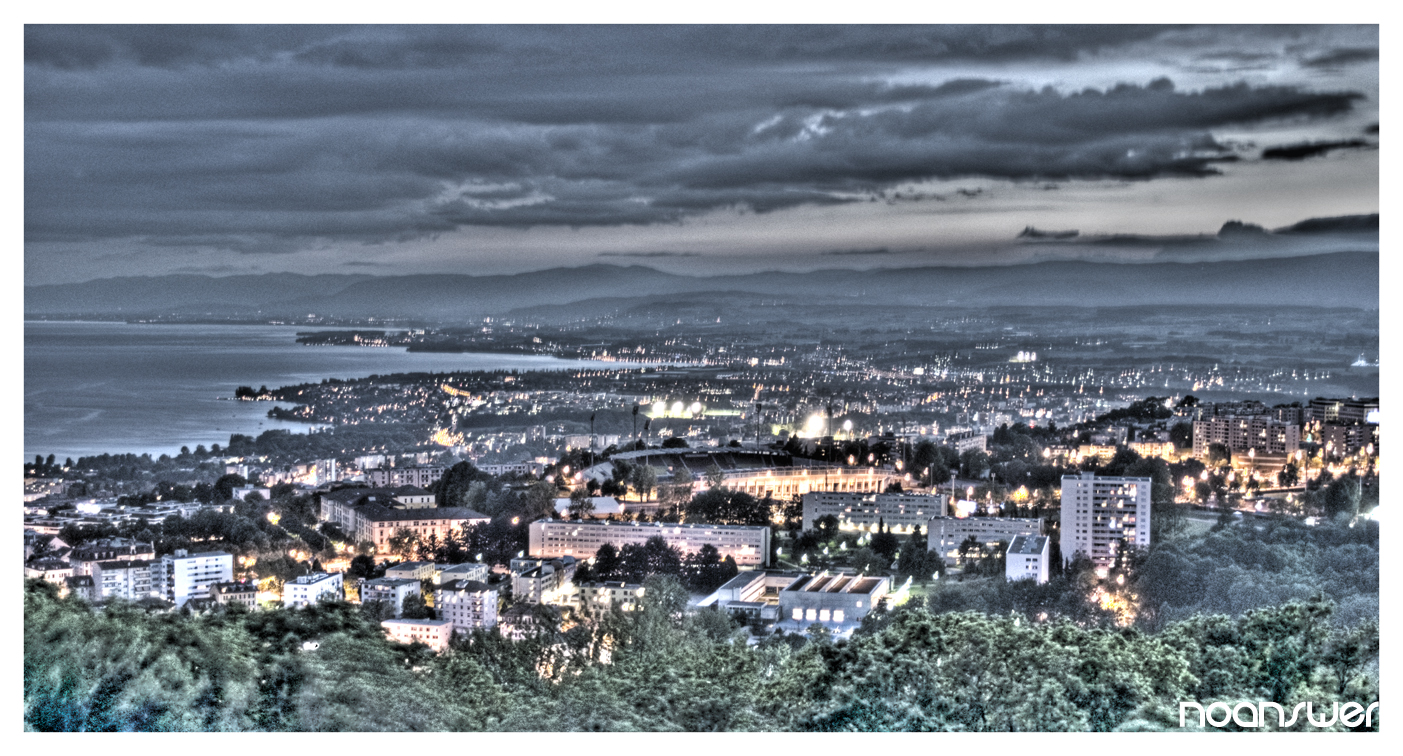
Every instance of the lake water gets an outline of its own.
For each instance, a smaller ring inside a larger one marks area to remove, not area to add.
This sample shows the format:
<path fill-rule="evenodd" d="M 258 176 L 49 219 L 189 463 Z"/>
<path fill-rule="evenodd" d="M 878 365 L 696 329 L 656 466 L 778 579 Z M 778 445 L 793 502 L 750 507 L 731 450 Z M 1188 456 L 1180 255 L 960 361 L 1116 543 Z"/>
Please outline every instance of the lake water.
<path fill-rule="evenodd" d="M 178 453 L 180 446 L 227 444 L 231 433 L 254 435 L 275 427 L 305 432 L 307 425 L 266 418 L 271 403 L 231 401 L 235 389 L 239 385 L 275 387 L 332 378 L 346 379 L 401 372 L 515 369 L 525 371 L 599 366 L 620 367 L 619 363 L 558 359 L 554 357 L 479 353 L 410 353 L 402 348 L 306 346 L 295 343 L 298 326 L 185 325 L 26 321 L 25 325 L 24 370 L 24 458 L 52 454 L 59 460 L 103 453 Z"/>

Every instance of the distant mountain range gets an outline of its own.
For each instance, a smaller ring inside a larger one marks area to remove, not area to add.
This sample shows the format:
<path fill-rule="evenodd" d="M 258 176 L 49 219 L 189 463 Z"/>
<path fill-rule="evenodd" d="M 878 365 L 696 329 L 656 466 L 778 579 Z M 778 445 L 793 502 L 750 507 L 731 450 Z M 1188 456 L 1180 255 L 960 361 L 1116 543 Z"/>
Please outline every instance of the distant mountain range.
<path fill-rule="evenodd" d="M 1377 308 L 1379 301 L 1379 257 L 1377 251 L 1347 252 L 1237 261 L 1123 263 L 1060 261 L 993 267 L 925 267 L 858 271 L 845 269 L 710 276 L 675 275 L 640 266 L 591 265 L 508 275 L 416 275 L 400 276 L 275 274 L 221 277 L 182 275 L 104 279 L 75 284 L 26 286 L 24 308 L 27 317 L 70 317 L 82 315 L 136 319 L 163 316 L 300 320 L 310 314 L 333 318 L 389 318 L 444 322 L 462 322 L 527 309 L 544 314 L 559 306 L 589 302 L 582 310 L 596 312 L 661 295 L 718 292 L 750 293 L 811 304 L 825 301 L 935 307 L 1043 306 L 1212 305 L 1230 304 Z"/>

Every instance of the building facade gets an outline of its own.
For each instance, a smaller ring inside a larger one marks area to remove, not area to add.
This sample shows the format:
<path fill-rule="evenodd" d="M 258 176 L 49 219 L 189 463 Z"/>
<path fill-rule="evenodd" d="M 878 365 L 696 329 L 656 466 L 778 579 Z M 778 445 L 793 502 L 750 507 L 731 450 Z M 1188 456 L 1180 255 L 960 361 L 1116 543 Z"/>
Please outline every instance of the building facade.
<path fill-rule="evenodd" d="M 1205 457 L 1211 444 L 1222 444 L 1234 453 L 1246 453 L 1254 449 L 1257 453 L 1278 455 L 1293 454 L 1300 446 L 1300 426 L 1282 423 L 1266 415 L 1248 416 L 1217 416 L 1193 422 L 1194 456 Z"/>
<path fill-rule="evenodd" d="M 1005 575 L 1007 581 L 1031 579 L 1040 584 L 1046 583 L 1049 577 L 1050 539 L 1045 536 L 1033 536 L 1019 535 L 1010 543 L 1005 555 Z"/>
<path fill-rule="evenodd" d="M 511 559 L 510 566 L 512 581 L 512 598 L 514 602 L 540 604 L 564 604 L 572 600 L 576 591 L 572 583 L 578 562 L 573 556 L 551 557 L 519 557 Z"/>
<path fill-rule="evenodd" d="M 1100 477 L 1092 473 L 1063 476 L 1061 488 L 1061 555 L 1064 564 L 1069 562 L 1078 554 L 1085 555 L 1099 566 L 1108 566 L 1125 546 L 1149 547 L 1150 540 L 1152 479 L 1148 477 Z"/>
<path fill-rule="evenodd" d="M 192 554 L 183 549 L 178 549 L 172 554 L 162 556 L 159 561 L 161 597 L 179 607 L 184 605 L 190 598 L 209 596 L 209 586 L 214 583 L 229 582 L 233 580 L 233 555 L 222 552 L 202 552 Z"/>
<path fill-rule="evenodd" d="M 332 600 L 340 600 L 344 598 L 344 579 L 342 573 L 312 573 L 312 574 L 300 576 L 284 584 L 283 597 L 285 606 L 301 608 L 318 603 L 324 596 Z"/>
<path fill-rule="evenodd" d="M 439 584 L 444 584 L 453 580 L 462 580 L 486 582 L 491 570 L 489 565 L 478 563 L 464 563 L 455 565 L 436 565 L 437 570 L 434 576 L 434 581 Z"/>
<path fill-rule="evenodd" d="M 576 586 L 577 590 L 573 602 L 584 612 L 594 614 L 604 613 L 614 606 L 624 611 L 634 611 L 641 607 L 645 591 L 641 584 L 618 581 L 585 582 Z"/>
<path fill-rule="evenodd" d="M 730 555 L 741 569 L 765 566 L 768 562 L 770 551 L 770 531 L 768 527 L 662 523 L 621 523 L 605 521 L 570 521 L 540 520 L 529 525 L 529 541 L 530 555 L 538 557 L 555 557 L 572 556 L 577 559 L 589 559 L 607 542 L 617 549 L 627 544 L 644 545 L 651 537 L 660 537 L 671 546 L 684 553 L 696 552 L 704 545 L 713 545 L 723 559 Z"/>
<path fill-rule="evenodd" d="M 409 619 L 396 618 L 382 621 L 382 626 L 391 640 L 404 644 L 423 643 L 438 653 L 447 649 L 453 628 L 452 622 L 445 620 Z"/>
<path fill-rule="evenodd" d="M 393 610 L 393 615 L 396 619 L 402 616 L 404 600 L 409 596 L 421 594 L 421 584 L 419 580 L 388 578 L 379 578 L 365 581 L 360 585 L 359 592 L 360 600 L 362 604 L 378 601 L 389 604 Z"/>
<path fill-rule="evenodd" d="M 879 523 L 885 524 L 892 532 L 909 533 L 916 527 L 926 528 L 931 518 L 945 515 L 948 496 L 943 494 L 930 495 L 901 493 L 877 493 L 869 494 L 821 491 L 803 495 L 803 530 L 815 529 L 818 518 L 828 515 L 838 517 L 840 530 L 875 530 Z"/>
<path fill-rule="evenodd" d="M 454 632 L 469 632 L 475 629 L 489 629 L 496 626 L 498 617 L 499 592 L 482 582 L 470 580 L 451 580 L 444 583 L 435 593 L 435 609 L 440 619 L 450 622 Z"/>
<path fill-rule="evenodd" d="M 251 609 L 257 607 L 257 587 L 254 583 L 240 582 L 222 582 L 209 585 L 209 598 L 215 603 L 219 605 L 240 604 Z"/>
<path fill-rule="evenodd" d="M 958 563 L 961 544 L 971 537 L 987 548 L 994 548 L 1000 543 L 1009 543 L 1020 535 L 1040 535 L 1043 527 L 1043 518 L 958 517 L 938 517 L 931 520 L 928 527 L 928 548 L 938 552 L 949 566 Z"/>
<path fill-rule="evenodd" d="M 442 466 L 420 466 L 416 467 L 399 467 L 370 469 L 365 471 L 366 479 L 370 485 L 382 488 L 387 487 L 410 486 L 425 488 L 440 480 L 446 472 L 446 468 Z"/>
<path fill-rule="evenodd" d="M 91 574 L 94 578 L 95 588 L 101 599 L 120 599 L 135 601 L 159 594 L 158 581 L 153 581 L 153 572 L 159 573 L 160 564 L 151 560 L 114 560 L 94 564 Z M 157 567 L 153 571 L 153 564 Z"/>

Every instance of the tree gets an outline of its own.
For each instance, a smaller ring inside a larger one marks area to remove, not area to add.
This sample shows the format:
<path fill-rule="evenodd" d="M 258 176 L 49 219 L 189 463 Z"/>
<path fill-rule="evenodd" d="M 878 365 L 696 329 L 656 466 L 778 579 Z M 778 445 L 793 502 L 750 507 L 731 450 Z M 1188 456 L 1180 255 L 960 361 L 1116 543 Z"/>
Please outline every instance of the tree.
<path fill-rule="evenodd" d="M 896 535 L 890 532 L 884 524 L 879 524 L 879 531 L 872 536 L 869 546 L 873 552 L 879 555 L 885 560 L 885 564 L 890 564 L 900 547 L 900 542 Z"/>
<path fill-rule="evenodd" d="M 966 478 L 975 479 L 985 477 L 989 471 L 989 457 L 984 451 L 977 449 L 966 449 L 960 456 L 961 475 Z"/>
<path fill-rule="evenodd" d="M 593 501 L 586 490 L 581 488 L 575 488 L 570 495 L 570 501 L 568 509 L 569 516 L 575 519 L 583 519 L 592 514 L 595 508 Z"/>
<path fill-rule="evenodd" d="M 632 467 L 629 473 L 630 483 L 641 500 L 649 496 L 656 485 L 657 477 L 656 472 L 653 467 L 645 462 Z"/>
<path fill-rule="evenodd" d="M 1210 466 L 1219 466 L 1231 463 L 1231 453 L 1228 447 L 1223 444 L 1217 442 L 1209 444 L 1207 451 L 1207 461 Z"/>
<path fill-rule="evenodd" d="M 1342 515 L 1352 518 L 1359 513 L 1362 489 L 1359 479 L 1352 476 L 1343 476 L 1328 485 L 1325 490 L 1324 501 L 1324 508 L 1326 516 L 1332 518 Z"/>
<path fill-rule="evenodd" d="M 1170 437 L 1172 441 L 1177 449 L 1191 449 L 1193 446 L 1193 428 L 1192 423 L 1186 422 L 1178 422 L 1170 428 Z"/>
<path fill-rule="evenodd" d="M 434 611 L 427 606 L 424 596 L 420 593 L 412 593 L 405 597 L 402 603 L 402 612 L 401 616 L 406 619 L 434 619 Z"/>
<path fill-rule="evenodd" d="M 604 543 L 597 551 L 594 557 L 594 571 L 598 580 L 607 580 L 614 579 L 620 568 L 619 556 L 616 547 L 609 543 Z"/>
<path fill-rule="evenodd" d="M 725 480 L 726 475 L 724 470 L 720 466 L 713 462 L 708 467 L 705 473 L 705 479 L 709 488 L 715 489 L 721 487 Z"/>
<path fill-rule="evenodd" d="M 684 438 L 674 436 L 664 440 L 661 444 L 662 448 L 688 448 L 688 444 Z"/>
<path fill-rule="evenodd" d="M 227 501 L 233 497 L 233 488 L 246 485 L 249 482 L 243 477 L 236 474 L 227 474 L 218 478 L 213 487 L 213 500 L 220 502 Z"/>

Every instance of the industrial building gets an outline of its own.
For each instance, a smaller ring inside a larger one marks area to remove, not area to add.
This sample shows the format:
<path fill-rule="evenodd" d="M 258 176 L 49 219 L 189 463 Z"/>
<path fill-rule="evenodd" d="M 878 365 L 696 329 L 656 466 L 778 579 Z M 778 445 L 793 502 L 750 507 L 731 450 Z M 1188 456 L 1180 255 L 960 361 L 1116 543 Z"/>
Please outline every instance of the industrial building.
<path fill-rule="evenodd" d="M 890 592 L 890 578 L 885 576 L 838 575 L 758 570 L 737 575 L 697 606 L 712 606 L 753 623 L 768 623 L 790 620 L 805 624 L 858 622 Z"/>

